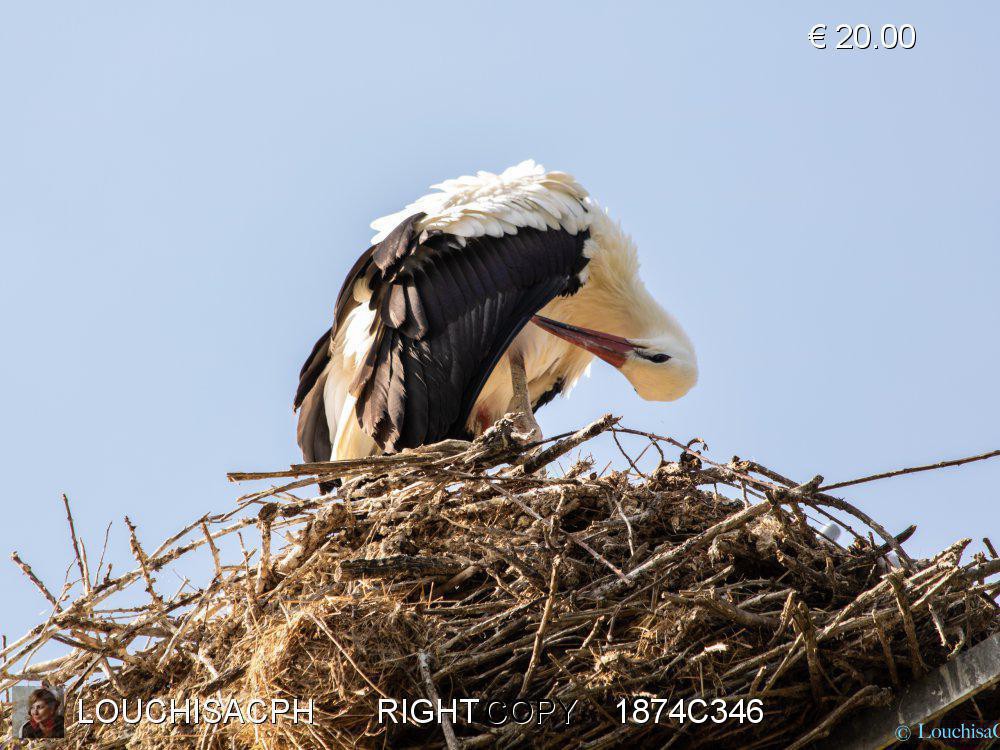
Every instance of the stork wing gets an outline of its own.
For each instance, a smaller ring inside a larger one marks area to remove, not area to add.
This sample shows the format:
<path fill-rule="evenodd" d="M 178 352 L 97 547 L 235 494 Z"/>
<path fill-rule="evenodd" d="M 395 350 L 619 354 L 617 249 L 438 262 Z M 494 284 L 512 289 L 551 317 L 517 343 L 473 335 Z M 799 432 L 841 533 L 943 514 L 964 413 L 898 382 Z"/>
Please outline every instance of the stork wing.
<path fill-rule="evenodd" d="M 497 362 L 532 315 L 558 295 L 575 292 L 587 260 L 582 250 L 588 231 L 572 233 L 563 228 L 542 230 L 526 227 L 498 237 L 480 236 L 465 241 L 449 233 L 436 233 L 422 238 L 415 233 L 419 214 L 404 221 L 359 260 L 338 301 L 338 319 L 352 302 L 346 299 L 358 278 L 366 278 L 376 319 L 372 345 L 351 386 L 361 426 L 382 449 L 390 452 L 453 437 L 467 436 L 465 426 L 476 399 Z"/>
<path fill-rule="evenodd" d="M 330 360 L 330 349 L 333 331 L 328 329 L 318 340 L 309 356 L 301 369 L 299 383 L 293 404 L 294 410 L 300 410 L 297 431 L 297 440 L 306 462 L 329 460 L 331 456 L 332 444 L 329 425 L 327 420 L 324 399 L 324 393 L 327 377 L 326 368 Z"/>

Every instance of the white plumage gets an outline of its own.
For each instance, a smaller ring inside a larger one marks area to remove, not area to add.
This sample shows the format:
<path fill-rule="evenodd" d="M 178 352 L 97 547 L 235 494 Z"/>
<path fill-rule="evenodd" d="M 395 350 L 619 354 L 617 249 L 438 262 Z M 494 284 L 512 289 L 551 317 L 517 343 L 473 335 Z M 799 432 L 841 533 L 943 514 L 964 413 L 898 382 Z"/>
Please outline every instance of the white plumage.
<path fill-rule="evenodd" d="M 588 194 L 572 176 L 561 172 L 547 172 L 530 159 L 496 174 L 480 171 L 474 176 L 463 176 L 430 186 L 436 192 L 425 195 L 398 212 L 377 219 L 370 224 L 376 231 L 371 244 L 379 243 L 405 218 L 421 212 L 428 216 L 418 225 L 421 230 L 447 232 L 463 238 L 487 235 L 495 237 L 516 233 L 518 228 L 529 227 L 540 230 L 564 228 L 572 234 L 589 226 L 588 215 L 583 206 Z"/>

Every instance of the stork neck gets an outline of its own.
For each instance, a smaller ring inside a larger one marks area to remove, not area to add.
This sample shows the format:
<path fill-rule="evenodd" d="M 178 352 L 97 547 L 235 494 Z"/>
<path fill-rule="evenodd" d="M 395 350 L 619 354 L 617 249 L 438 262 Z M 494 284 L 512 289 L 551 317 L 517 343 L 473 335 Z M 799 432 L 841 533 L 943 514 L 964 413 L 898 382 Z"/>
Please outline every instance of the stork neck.
<path fill-rule="evenodd" d="M 650 295 L 639 280 L 632 284 L 609 287 L 599 283 L 600 277 L 592 277 L 593 284 L 585 285 L 578 294 L 558 301 L 559 305 L 551 317 L 575 325 L 632 340 L 647 338 L 670 324 L 670 316 Z"/>

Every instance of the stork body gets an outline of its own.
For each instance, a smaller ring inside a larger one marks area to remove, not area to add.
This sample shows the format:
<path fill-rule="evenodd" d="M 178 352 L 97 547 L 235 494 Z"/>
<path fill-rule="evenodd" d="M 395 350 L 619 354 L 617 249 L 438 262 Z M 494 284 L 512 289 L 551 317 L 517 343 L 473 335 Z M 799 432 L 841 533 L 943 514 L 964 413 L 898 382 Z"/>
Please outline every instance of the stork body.
<path fill-rule="evenodd" d="M 338 298 L 333 328 L 321 337 L 302 370 L 295 406 L 300 409 L 298 439 L 306 461 L 363 457 L 457 437 L 474 437 L 508 411 L 519 411 L 528 430 L 538 430 L 531 413 L 574 386 L 597 355 L 622 371 L 642 398 L 668 401 L 682 396 L 697 380 L 697 367 L 692 345 L 676 321 L 651 297 L 639 278 L 635 245 L 569 174 L 546 171 L 529 160 L 498 175 L 483 172 L 447 182 L 398 213 L 374 221 L 374 243 L 350 271 Z"/>

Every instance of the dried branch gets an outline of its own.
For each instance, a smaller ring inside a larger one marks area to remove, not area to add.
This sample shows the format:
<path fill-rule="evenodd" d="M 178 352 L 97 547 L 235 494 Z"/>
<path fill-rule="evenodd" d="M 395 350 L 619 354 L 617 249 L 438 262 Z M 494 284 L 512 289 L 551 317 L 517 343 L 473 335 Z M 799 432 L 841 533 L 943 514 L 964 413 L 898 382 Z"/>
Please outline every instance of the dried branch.
<path fill-rule="evenodd" d="M 890 471 L 820 487 L 820 491 L 825 492 L 836 489 L 903 475 L 963 465 L 968 463 L 990 459 L 1000 456 L 1000 449 L 968 457 Z"/>
<path fill-rule="evenodd" d="M 543 698 L 587 705 L 557 737 L 527 726 L 484 732 L 481 723 L 446 722 L 443 743 L 449 747 L 515 747 L 531 742 L 569 749 L 624 746 L 805 747 L 928 668 L 936 668 L 1000 630 L 993 577 L 1000 563 L 990 543 L 962 564 L 969 539 L 961 540 L 928 560 L 913 560 L 904 549 L 909 531 L 892 535 L 859 507 L 825 493 L 820 476 L 800 484 L 754 461 L 713 461 L 706 446 L 621 427 L 608 415 L 579 431 L 526 445 L 516 440 L 512 420 L 503 418 L 473 442 L 452 440 L 389 456 L 298 465 L 284 471 L 233 474 L 233 480 L 290 480 L 247 495 L 225 512 L 195 519 L 147 554 L 130 519 L 126 521 L 136 568 L 113 577 L 101 558 L 94 578 L 66 500 L 73 551 L 62 591 L 55 595 L 15 553 L 14 560 L 52 606 L 43 623 L 1 649 L 0 691 L 26 679 L 64 682 L 91 700 L 118 696 L 176 698 L 225 692 L 244 699 L 314 697 L 319 710 L 315 722 L 263 724 L 246 733 L 225 725 L 196 727 L 183 736 L 148 723 L 135 727 L 69 727 L 79 746 L 158 748 L 185 742 L 202 750 L 257 747 L 364 747 L 391 742 L 377 716 L 377 701 L 391 696 Z M 621 724 L 612 705 L 622 695 L 651 694 L 676 699 L 761 697 L 767 704 L 767 721 L 759 725 L 706 722 L 695 734 L 672 725 Z M 662 463 L 647 476 L 624 450 L 626 470 L 596 476 L 591 460 L 578 461 L 566 473 L 539 471 L 599 438 L 614 452 L 620 433 L 643 437 Z M 158 594 L 154 579 L 203 546 L 210 554 L 204 589 L 188 583 L 189 567 L 173 596 Z M 836 520 L 855 536 L 847 548 L 816 534 L 805 512 Z M 433 724 L 406 727 L 408 746 L 442 747 L 441 731 Z M 343 480 L 336 496 L 298 498 L 289 492 L 333 477 Z M 67 653 L 34 665 L 32 655 L 57 646 Z M 235 535 L 240 549 L 231 560 L 221 539 Z M 898 554 L 902 569 L 888 569 L 888 552 Z M 843 524 L 848 513 L 873 531 Z M 253 524 L 259 533 L 244 539 L 241 531 Z"/>

